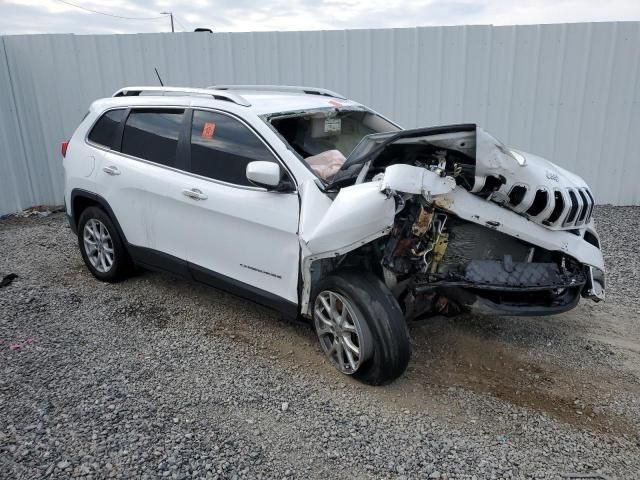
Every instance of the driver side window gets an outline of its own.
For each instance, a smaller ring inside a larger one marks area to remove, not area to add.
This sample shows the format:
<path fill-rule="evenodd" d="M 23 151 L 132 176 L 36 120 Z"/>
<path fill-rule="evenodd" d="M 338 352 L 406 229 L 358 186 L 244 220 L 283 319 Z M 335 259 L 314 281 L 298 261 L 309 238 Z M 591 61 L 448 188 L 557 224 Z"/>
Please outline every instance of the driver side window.
<path fill-rule="evenodd" d="M 192 119 L 190 153 L 191 160 L 190 171 L 195 174 L 233 184 L 245 186 L 253 186 L 246 177 L 246 165 L 253 161 L 262 161 L 277 162 L 271 152 L 255 133 L 235 118 L 216 112 L 200 110 L 194 110 Z"/>

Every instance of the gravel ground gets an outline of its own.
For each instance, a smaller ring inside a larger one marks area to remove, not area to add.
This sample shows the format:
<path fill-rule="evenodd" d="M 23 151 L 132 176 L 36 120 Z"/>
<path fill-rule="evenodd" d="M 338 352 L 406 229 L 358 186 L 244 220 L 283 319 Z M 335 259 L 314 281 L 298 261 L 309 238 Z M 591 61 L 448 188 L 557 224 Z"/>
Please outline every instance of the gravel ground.
<path fill-rule="evenodd" d="M 100 284 L 87 272 L 63 215 L 0 221 L 0 277 L 14 271 L 20 277 L 0 291 L 0 477 L 189 478 L 638 478 L 640 470 L 640 245 L 640 208 L 599 207 L 596 212 L 609 270 L 609 290 L 607 303 L 582 302 L 576 310 L 553 318 L 498 318 L 467 315 L 454 319 L 436 318 L 412 327 L 413 359 L 406 374 L 389 387 L 367 387 L 337 373 L 323 358 L 312 332 L 305 325 L 286 322 L 273 312 L 227 294 L 161 274 L 145 273 L 117 285 Z"/>

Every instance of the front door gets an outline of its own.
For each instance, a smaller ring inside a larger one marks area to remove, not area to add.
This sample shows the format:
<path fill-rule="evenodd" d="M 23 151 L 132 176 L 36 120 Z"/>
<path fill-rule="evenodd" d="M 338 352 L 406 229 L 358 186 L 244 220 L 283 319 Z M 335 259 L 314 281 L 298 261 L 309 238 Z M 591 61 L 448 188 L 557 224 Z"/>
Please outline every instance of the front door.
<path fill-rule="evenodd" d="M 171 175 L 168 195 L 172 201 L 169 224 L 172 230 L 171 236 L 174 246 L 183 245 L 193 276 L 198 280 L 245 294 L 254 295 L 262 303 L 277 303 L 282 300 L 294 306 L 298 303 L 298 291 L 299 247 L 298 238 L 299 200 L 296 192 L 285 193 L 269 191 L 252 185 L 246 178 L 246 164 L 256 160 L 278 162 L 275 156 L 262 140 L 245 124 L 238 119 L 225 113 L 207 110 L 193 110 L 186 172 Z M 283 175 L 288 174 L 280 163 Z"/>

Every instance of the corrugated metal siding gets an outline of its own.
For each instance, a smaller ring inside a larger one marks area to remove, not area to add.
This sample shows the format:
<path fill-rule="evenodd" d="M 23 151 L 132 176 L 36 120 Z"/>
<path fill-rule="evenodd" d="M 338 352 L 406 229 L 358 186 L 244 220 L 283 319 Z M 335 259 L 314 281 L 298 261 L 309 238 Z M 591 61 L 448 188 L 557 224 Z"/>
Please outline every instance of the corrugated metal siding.
<path fill-rule="evenodd" d="M 640 132 L 640 22 L 496 27 L 474 26 L 303 32 L 220 33 L 213 34 L 189 33 L 97 36 L 49 35 L 3 37 L 0 55 L 0 169 L 0 213 L 37 204 L 62 202 L 63 182 L 58 144 L 71 135 L 92 100 L 108 95 L 124 85 L 157 84 L 154 67 L 160 70 L 166 85 L 205 86 L 217 83 L 248 83 L 305 85 L 327 87 L 368 105 L 408 127 L 474 121 L 510 145 L 544 156 L 583 176 L 591 184 L 599 203 L 640 204 L 640 163 L 635 142 Z"/>
<path fill-rule="evenodd" d="M 30 185 L 23 145 L 18 126 L 16 106 L 13 99 L 12 84 L 6 59 L 4 44 L 4 38 L 0 46 L 0 214 L 17 210 L 34 198 L 29 191 Z"/>

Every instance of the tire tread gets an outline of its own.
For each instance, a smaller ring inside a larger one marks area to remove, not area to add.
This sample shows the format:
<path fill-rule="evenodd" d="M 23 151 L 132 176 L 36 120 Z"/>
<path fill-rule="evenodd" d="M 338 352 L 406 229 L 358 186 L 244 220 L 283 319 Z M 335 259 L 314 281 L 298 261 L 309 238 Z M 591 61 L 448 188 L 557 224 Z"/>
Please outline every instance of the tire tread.
<path fill-rule="evenodd" d="M 373 337 L 374 346 L 372 358 L 355 373 L 354 377 L 365 383 L 373 385 L 383 385 L 396 379 L 405 371 L 411 356 L 411 348 L 408 329 L 402 312 L 396 300 L 386 286 L 375 276 L 369 272 L 353 270 L 343 270 L 334 273 L 320 281 L 314 290 L 313 301 L 320 291 L 333 288 L 346 295 L 352 300 L 363 314 Z"/>

